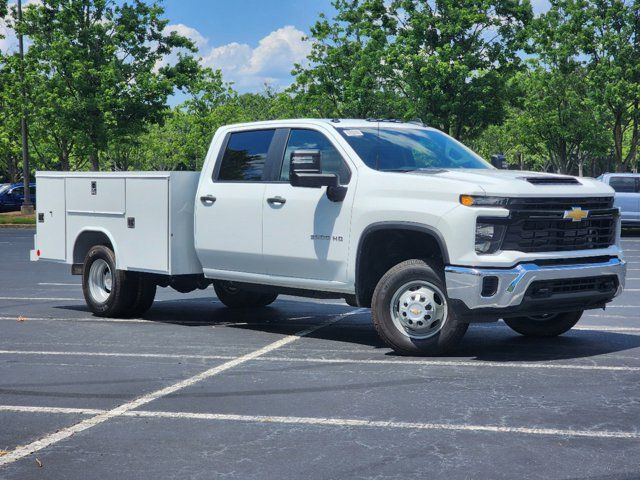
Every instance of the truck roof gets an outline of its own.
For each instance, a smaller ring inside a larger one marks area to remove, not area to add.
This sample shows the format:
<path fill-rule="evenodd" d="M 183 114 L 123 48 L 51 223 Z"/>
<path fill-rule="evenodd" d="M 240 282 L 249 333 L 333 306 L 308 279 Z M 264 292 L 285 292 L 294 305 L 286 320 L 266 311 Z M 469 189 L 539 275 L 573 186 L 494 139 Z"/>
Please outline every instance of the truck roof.
<path fill-rule="evenodd" d="M 249 122 L 226 125 L 226 127 L 252 127 L 259 126 L 264 127 L 271 126 L 294 125 L 328 125 L 337 128 L 364 128 L 381 125 L 397 128 L 424 128 L 428 126 L 422 124 L 419 120 L 414 122 L 404 122 L 400 120 L 390 119 L 341 119 L 337 118 L 331 119 L 301 118 L 296 119 L 289 119 Z"/>

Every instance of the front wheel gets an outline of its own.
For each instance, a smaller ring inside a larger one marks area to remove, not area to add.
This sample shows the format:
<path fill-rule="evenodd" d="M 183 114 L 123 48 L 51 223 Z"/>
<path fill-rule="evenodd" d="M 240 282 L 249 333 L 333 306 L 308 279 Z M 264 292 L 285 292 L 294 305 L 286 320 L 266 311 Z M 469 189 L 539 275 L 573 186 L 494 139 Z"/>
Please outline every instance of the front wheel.
<path fill-rule="evenodd" d="M 468 328 L 468 324 L 459 322 L 454 311 L 448 303 L 442 265 L 432 260 L 411 259 L 400 263 L 389 270 L 380 280 L 375 288 L 372 300 L 372 315 L 375 328 L 383 341 L 399 354 L 408 355 L 435 355 L 444 353 L 458 344 Z"/>
<path fill-rule="evenodd" d="M 551 337 L 558 336 L 567 332 L 579 321 L 584 311 L 550 314 L 542 314 L 534 316 L 524 317 L 505 318 L 504 321 L 511 329 L 525 336 L 536 337 Z"/>
<path fill-rule="evenodd" d="M 238 287 L 234 282 L 224 281 L 214 281 L 214 289 L 217 297 L 224 305 L 230 308 L 235 308 L 264 307 L 274 302 L 279 294 L 271 293 L 264 293 L 249 291 Z"/>

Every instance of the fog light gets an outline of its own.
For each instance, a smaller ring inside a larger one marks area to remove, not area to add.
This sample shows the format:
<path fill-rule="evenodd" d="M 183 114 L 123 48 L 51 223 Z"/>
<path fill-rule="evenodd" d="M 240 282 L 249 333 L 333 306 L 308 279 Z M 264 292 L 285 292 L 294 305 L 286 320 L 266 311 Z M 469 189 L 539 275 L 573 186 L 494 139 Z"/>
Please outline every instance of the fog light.
<path fill-rule="evenodd" d="M 494 296 L 497 292 L 499 280 L 497 276 L 488 276 L 483 278 L 483 281 L 481 295 L 483 297 L 490 297 Z"/>

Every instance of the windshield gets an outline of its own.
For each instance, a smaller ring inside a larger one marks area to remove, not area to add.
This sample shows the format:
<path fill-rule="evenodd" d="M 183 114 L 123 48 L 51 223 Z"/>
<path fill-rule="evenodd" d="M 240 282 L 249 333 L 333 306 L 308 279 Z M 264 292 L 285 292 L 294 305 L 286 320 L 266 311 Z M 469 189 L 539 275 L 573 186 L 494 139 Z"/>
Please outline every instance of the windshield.
<path fill-rule="evenodd" d="M 4 193 L 9 189 L 10 185 L 11 184 L 0 184 L 0 195 Z"/>
<path fill-rule="evenodd" d="M 436 130 L 416 128 L 408 129 L 366 127 L 368 128 L 339 128 L 338 130 L 365 163 L 371 168 L 382 171 L 410 171 L 422 169 L 452 169 L 456 168 L 487 169 L 492 167 L 479 156 L 457 141 L 445 134 Z"/>

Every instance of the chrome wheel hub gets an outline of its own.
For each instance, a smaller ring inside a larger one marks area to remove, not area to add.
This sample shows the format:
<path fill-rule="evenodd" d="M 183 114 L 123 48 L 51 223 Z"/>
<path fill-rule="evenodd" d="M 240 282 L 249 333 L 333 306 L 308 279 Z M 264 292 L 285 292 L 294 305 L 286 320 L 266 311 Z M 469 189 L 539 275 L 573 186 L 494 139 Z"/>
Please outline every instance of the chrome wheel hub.
<path fill-rule="evenodd" d="M 94 300 L 99 303 L 103 303 L 107 301 L 111 293 L 113 285 L 113 279 L 111 270 L 108 263 L 102 259 L 97 259 L 92 264 L 90 268 L 88 282 L 91 295 Z"/>
<path fill-rule="evenodd" d="M 406 284 L 397 290 L 392 299 L 391 306 L 391 316 L 394 324 L 401 333 L 415 339 L 423 339 L 431 337 L 441 330 L 446 320 L 447 314 L 447 307 L 445 297 L 439 288 L 427 281 L 415 281 Z"/>

